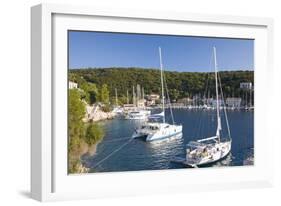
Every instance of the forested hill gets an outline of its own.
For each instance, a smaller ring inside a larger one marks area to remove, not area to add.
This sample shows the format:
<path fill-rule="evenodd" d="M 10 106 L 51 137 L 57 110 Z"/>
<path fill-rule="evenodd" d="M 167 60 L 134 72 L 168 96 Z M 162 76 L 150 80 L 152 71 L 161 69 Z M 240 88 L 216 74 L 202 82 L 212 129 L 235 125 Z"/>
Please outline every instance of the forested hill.
<path fill-rule="evenodd" d="M 95 84 L 99 89 L 103 84 L 107 84 L 110 92 L 111 97 L 115 95 L 114 89 L 116 88 L 118 92 L 118 96 L 126 96 L 128 89 L 130 94 L 132 94 L 132 87 L 138 84 L 143 87 L 146 94 L 155 93 L 160 93 L 160 69 L 128 68 L 89 68 L 87 69 L 69 69 L 69 79 L 78 83 L 78 84 L 87 81 Z M 165 71 L 165 76 L 170 95 L 172 99 L 176 99 L 189 96 L 206 94 L 206 91 L 210 91 L 210 95 L 213 95 L 215 91 L 214 88 L 215 83 L 214 78 L 214 73 L 198 72 L 185 72 Z M 241 82 L 250 82 L 254 83 L 254 71 L 221 71 L 219 74 L 224 92 L 225 96 L 242 96 L 242 91 L 239 87 Z"/>

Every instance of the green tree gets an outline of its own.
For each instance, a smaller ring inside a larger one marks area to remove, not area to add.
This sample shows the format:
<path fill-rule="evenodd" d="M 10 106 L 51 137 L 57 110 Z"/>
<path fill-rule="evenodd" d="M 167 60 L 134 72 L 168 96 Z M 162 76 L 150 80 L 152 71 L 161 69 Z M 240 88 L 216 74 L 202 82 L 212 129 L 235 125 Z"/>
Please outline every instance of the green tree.
<path fill-rule="evenodd" d="M 109 104 L 109 92 L 107 84 L 103 84 L 101 89 L 100 100 L 101 102 L 107 105 Z"/>
<path fill-rule="evenodd" d="M 118 97 L 127 96 L 127 90 L 129 90 L 130 98 L 132 97 L 132 87 L 138 84 L 145 87 L 145 94 L 157 93 L 161 93 L 160 73 L 159 69 L 139 68 L 116 68 L 100 68 L 74 69 L 70 70 L 70 79 L 78 83 L 79 87 L 84 82 L 96 84 L 99 87 L 105 83 L 110 94 L 114 94 L 115 87 L 118 91 Z M 206 95 L 206 90 L 210 97 L 215 95 L 215 87 L 214 72 L 183 72 L 165 71 L 165 77 L 169 91 L 176 90 L 179 92 L 179 96 L 175 93 L 170 95 L 171 99 L 180 99 L 188 96 L 192 98 L 196 94 Z M 254 71 L 221 71 L 219 74 L 225 97 L 234 95 L 242 97 L 239 90 L 240 82 L 252 82 L 254 85 Z M 99 89 L 99 101 L 101 101 L 101 89 Z M 111 99 L 115 99 L 112 95 Z"/>
<path fill-rule="evenodd" d="M 98 124 L 92 123 L 87 127 L 86 131 L 85 138 L 86 143 L 90 146 L 97 143 L 99 141 L 103 138 L 104 134 L 104 132 L 102 128 Z"/>
<path fill-rule="evenodd" d="M 127 104 L 127 97 L 126 96 L 122 96 L 118 98 L 118 104 L 120 105 Z"/>
<path fill-rule="evenodd" d="M 88 89 L 89 99 L 89 103 L 92 104 L 93 104 L 98 101 L 98 98 L 99 94 L 98 89 L 96 85 L 97 84 L 89 83 Z"/>
<path fill-rule="evenodd" d="M 79 90 L 75 89 L 70 89 L 69 92 L 69 103 L 68 108 L 69 120 L 68 124 L 69 138 L 69 145 L 68 149 L 69 151 L 69 168 L 70 172 L 73 172 L 73 170 L 79 162 L 80 154 L 82 148 L 82 144 L 83 142 L 81 141 L 84 135 L 84 126 L 83 119 L 85 115 L 85 106 L 83 102 L 82 103 L 81 98 Z"/>
<path fill-rule="evenodd" d="M 169 94 L 170 98 L 171 101 L 176 100 L 179 98 L 180 94 L 178 90 L 176 89 L 171 89 L 173 90 L 169 90 Z"/>
<path fill-rule="evenodd" d="M 96 85 L 96 84 L 89 82 L 89 83 L 84 80 L 82 81 L 81 82 L 80 87 L 84 92 L 82 96 L 86 101 L 86 102 L 90 104 L 94 104 L 98 99 L 98 95 L 99 95 L 97 86 Z"/>

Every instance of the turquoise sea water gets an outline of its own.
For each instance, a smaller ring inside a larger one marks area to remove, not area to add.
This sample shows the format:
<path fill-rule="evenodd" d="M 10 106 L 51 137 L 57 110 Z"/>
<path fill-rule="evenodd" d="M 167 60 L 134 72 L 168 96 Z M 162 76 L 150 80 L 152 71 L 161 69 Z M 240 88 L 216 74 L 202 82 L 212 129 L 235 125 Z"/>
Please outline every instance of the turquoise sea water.
<path fill-rule="evenodd" d="M 104 121 L 99 123 L 104 127 L 105 132 L 105 136 L 102 142 L 98 144 L 96 154 L 92 156 L 86 155 L 82 157 L 83 163 L 88 167 L 92 168 L 92 172 L 134 171 L 145 170 L 174 169 L 187 167 L 172 161 L 176 157 L 185 157 L 185 152 L 186 144 L 190 141 L 204 138 L 215 135 L 216 127 L 216 111 L 193 110 L 181 109 L 173 109 L 175 122 L 183 125 L 183 137 L 180 139 L 162 142 L 149 143 L 138 139 L 131 139 L 134 129 L 142 122 L 122 119 L 116 119 Z M 253 164 L 254 156 L 254 112 L 236 111 L 228 111 L 227 113 L 230 126 L 232 140 L 232 148 L 231 152 L 225 159 L 208 166 L 214 167 L 223 166 L 241 166 L 247 164 Z M 224 116 L 222 116 L 223 137 L 227 135 L 227 129 Z M 171 122 L 169 111 L 166 110 L 167 121 Z M 160 112 L 154 109 L 153 113 Z"/>

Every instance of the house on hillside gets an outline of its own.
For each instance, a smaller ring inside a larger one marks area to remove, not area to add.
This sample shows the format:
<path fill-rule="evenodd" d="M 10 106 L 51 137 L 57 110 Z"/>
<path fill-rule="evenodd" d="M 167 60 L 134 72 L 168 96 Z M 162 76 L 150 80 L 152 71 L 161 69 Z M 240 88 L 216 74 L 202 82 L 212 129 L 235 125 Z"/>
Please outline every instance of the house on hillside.
<path fill-rule="evenodd" d="M 71 89 L 77 89 L 78 88 L 78 84 L 74 82 L 70 81 L 69 82 L 68 86 L 70 90 Z"/>
<path fill-rule="evenodd" d="M 242 82 L 241 81 L 240 86 L 241 89 L 245 89 L 249 90 L 253 89 L 253 87 L 252 82 Z"/>
<path fill-rule="evenodd" d="M 156 103 L 156 101 L 160 99 L 160 95 L 156 94 L 149 94 L 151 95 L 147 95 L 146 98 L 146 102 L 147 106 L 155 105 Z"/>

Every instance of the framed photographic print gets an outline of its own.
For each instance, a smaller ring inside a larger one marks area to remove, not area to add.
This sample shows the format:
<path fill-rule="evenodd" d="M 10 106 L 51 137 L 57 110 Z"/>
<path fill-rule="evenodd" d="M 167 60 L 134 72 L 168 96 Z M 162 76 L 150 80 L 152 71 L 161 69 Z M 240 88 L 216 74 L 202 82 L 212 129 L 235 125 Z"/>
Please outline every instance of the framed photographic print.
<path fill-rule="evenodd" d="M 272 86 L 270 79 L 273 75 L 272 62 L 272 19 L 262 18 L 199 15 L 180 13 L 165 13 L 141 11 L 127 11 L 47 4 L 32 7 L 32 37 L 32 174 L 31 189 L 32 197 L 41 201 L 158 193 L 266 186 L 272 185 L 272 145 L 273 137 L 268 120 L 267 110 L 273 102 L 266 98 Z"/>

